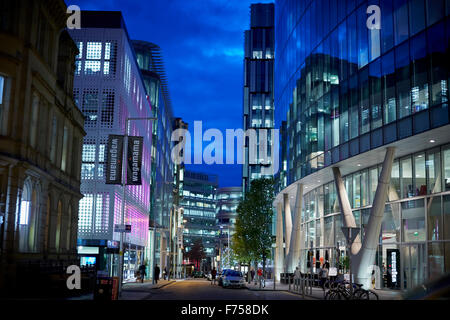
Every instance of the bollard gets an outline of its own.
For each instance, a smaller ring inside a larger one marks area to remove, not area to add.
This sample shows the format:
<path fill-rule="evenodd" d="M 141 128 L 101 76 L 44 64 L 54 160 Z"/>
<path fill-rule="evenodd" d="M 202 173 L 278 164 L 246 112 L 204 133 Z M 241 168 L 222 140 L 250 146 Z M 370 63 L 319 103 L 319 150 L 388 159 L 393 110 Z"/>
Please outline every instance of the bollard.
<path fill-rule="evenodd" d="M 312 289 L 314 282 L 314 278 L 312 273 L 311 276 L 310 280 L 311 278 L 310 283 L 310 295 L 312 295 Z"/>

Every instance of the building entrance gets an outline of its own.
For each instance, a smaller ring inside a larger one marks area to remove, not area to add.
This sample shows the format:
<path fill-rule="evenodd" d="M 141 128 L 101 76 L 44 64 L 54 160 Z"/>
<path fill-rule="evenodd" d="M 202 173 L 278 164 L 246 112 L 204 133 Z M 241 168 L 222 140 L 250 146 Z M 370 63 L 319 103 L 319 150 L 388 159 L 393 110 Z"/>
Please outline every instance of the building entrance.
<path fill-rule="evenodd" d="M 425 281 L 427 272 L 426 271 L 427 266 L 426 259 L 426 247 L 425 243 L 420 243 L 416 244 L 412 244 L 402 245 L 401 256 L 403 271 L 402 275 L 403 289 L 410 289 L 415 287 L 421 284 Z"/>

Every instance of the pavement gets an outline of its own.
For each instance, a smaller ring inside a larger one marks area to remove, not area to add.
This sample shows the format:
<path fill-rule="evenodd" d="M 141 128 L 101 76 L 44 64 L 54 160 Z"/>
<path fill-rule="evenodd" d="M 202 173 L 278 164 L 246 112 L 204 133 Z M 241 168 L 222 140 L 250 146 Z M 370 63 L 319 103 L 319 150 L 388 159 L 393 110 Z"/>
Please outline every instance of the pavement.
<path fill-rule="evenodd" d="M 175 280 L 158 280 L 158 284 L 153 284 L 151 280 L 147 280 L 143 283 L 139 282 L 128 282 L 123 284 L 122 289 L 122 296 L 117 300 L 138 300 L 145 299 L 149 294 L 150 290 L 159 289 L 164 287 L 170 284 L 175 282 Z M 93 293 L 89 294 L 76 297 L 67 298 L 67 300 L 94 300 Z"/>
<path fill-rule="evenodd" d="M 250 290 L 258 291 L 262 290 L 267 291 L 284 291 L 297 294 L 302 295 L 298 290 L 294 290 L 294 285 L 289 286 L 289 284 L 283 284 L 279 282 L 276 283 L 274 288 L 273 280 L 266 280 L 266 284 L 265 287 L 260 287 L 259 283 L 254 282 L 247 284 L 247 288 Z M 378 294 L 379 300 L 402 300 L 401 292 L 397 290 L 378 289 L 373 289 L 371 290 Z M 317 287 L 308 288 L 305 293 L 305 299 L 323 300 L 326 292 L 321 288 Z"/>

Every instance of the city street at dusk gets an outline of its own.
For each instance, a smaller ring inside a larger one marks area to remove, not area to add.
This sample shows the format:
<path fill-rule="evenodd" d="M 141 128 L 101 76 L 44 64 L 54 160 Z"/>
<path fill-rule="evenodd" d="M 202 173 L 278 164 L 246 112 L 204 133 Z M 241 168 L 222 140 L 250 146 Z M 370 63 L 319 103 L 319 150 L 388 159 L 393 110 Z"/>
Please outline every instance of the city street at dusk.
<path fill-rule="evenodd" d="M 314 312 L 315 319 L 331 316 L 361 317 L 369 314 L 400 319 L 383 308 L 390 304 L 397 312 L 416 307 L 431 314 L 439 314 L 435 308 L 422 307 L 427 301 L 450 301 L 450 0 L 0 0 L 0 303 L 24 304 L 19 311 L 34 303 L 64 318 L 44 305 L 53 303 L 68 312 L 82 311 L 81 319 L 98 319 L 84 307 L 93 306 L 101 313 L 123 311 L 130 317 L 153 318 L 156 311 L 166 313 L 159 320 L 227 317 L 281 319 L 284 311 L 301 318 L 305 310 Z M 361 314 L 352 307 L 356 305 L 365 309 Z"/>

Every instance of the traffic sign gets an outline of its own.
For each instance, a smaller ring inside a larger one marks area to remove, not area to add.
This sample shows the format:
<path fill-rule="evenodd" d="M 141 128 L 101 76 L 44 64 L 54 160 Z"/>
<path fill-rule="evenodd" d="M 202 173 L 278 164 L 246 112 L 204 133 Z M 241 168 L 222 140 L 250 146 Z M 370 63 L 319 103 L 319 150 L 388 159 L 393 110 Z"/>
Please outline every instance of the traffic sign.
<path fill-rule="evenodd" d="M 360 231 L 360 228 L 356 227 L 342 227 L 341 229 L 345 236 L 348 244 L 351 245 Z"/>

